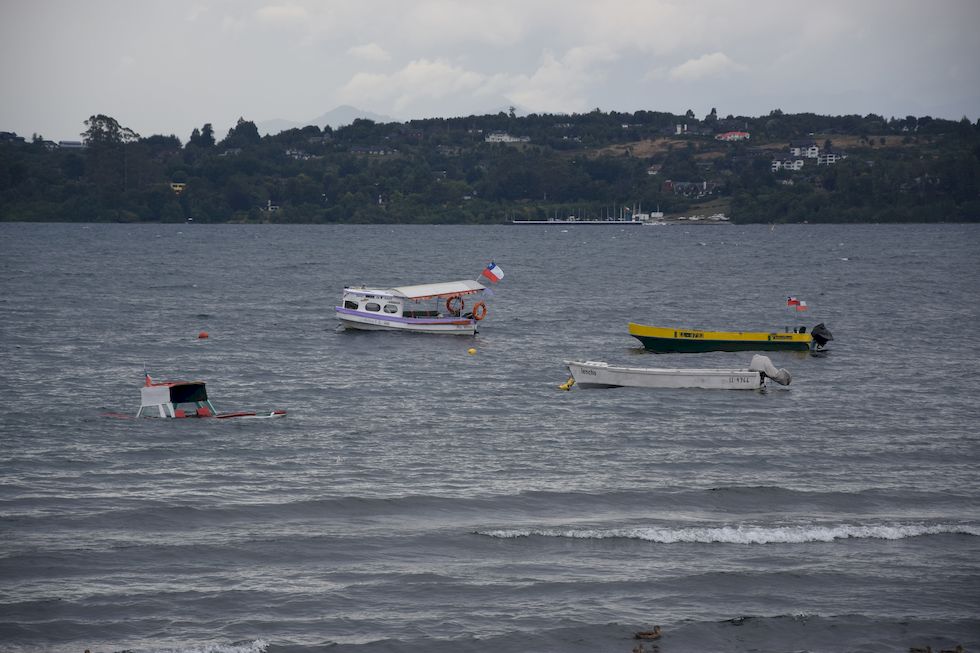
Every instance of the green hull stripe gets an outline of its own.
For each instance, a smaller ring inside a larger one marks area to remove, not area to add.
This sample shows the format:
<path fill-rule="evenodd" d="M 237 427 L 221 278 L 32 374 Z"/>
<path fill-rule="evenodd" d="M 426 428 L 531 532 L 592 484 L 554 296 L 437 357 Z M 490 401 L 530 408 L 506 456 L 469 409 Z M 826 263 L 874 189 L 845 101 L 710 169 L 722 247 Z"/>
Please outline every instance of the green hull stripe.
<path fill-rule="evenodd" d="M 722 340 L 705 340 L 661 338 L 633 335 L 639 340 L 647 350 L 664 353 L 698 353 L 714 351 L 785 351 L 790 350 L 805 351 L 809 350 L 809 344 L 804 342 L 780 341 Z"/>

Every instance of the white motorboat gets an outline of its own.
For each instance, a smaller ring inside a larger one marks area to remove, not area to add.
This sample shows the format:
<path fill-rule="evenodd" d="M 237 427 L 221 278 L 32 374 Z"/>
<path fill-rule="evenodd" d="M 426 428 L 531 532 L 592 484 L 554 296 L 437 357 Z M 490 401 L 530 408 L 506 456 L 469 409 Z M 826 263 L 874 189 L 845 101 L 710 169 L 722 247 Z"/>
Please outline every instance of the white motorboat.
<path fill-rule="evenodd" d="M 765 386 L 768 378 L 782 385 L 789 385 L 792 376 L 784 369 L 776 369 L 768 357 L 756 354 L 747 369 L 692 368 L 650 368 L 615 366 L 599 361 L 564 361 L 572 376 L 561 388 L 568 390 L 574 383 L 586 388 L 632 387 L 657 388 L 689 388 L 750 390 L 759 389 Z"/>
<path fill-rule="evenodd" d="M 441 334 L 476 335 L 478 323 L 486 317 L 488 311 L 485 302 L 479 298 L 491 294 L 488 288 L 474 280 L 454 281 L 388 288 L 361 286 L 344 288 L 341 306 L 334 307 L 338 318 L 343 328 L 363 330 L 386 330 Z"/>

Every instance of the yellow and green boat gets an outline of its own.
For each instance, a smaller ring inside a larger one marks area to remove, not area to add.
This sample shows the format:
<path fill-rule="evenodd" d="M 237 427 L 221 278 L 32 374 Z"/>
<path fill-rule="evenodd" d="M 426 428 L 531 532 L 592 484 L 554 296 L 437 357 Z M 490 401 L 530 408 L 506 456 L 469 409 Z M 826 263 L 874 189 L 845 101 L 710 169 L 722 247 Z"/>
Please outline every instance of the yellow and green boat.
<path fill-rule="evenodd" d="M 629 333 L 640 341 L 647 350 L 659 353 L 697 353 L 713 351 L 755 351 L 796 350 L 803 351 L 822 349 L 833 337 L 822 323 L 816 326 L 808 334 L 803 326 L 797 332 L 789 331 L 785 332 L 711 331 L 695 329 L 650 326 L 629 322 Z"/>

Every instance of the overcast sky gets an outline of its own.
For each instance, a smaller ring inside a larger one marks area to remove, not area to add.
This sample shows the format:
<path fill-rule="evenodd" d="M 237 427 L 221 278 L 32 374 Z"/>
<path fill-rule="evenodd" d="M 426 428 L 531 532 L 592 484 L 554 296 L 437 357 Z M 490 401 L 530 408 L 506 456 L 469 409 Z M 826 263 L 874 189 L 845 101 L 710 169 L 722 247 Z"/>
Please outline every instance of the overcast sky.
<path fill-rule="evenodd" d="M 0 130 L 58 140 L 78 139 L 86 118 L 103 112 L 142 135 L 175 134 L 185 143 L 192 128 L 211 122 L 221 138 L 240 116 L 259 122 L 278 118 L 306 122 L 344 103 L 401 120 L 495 112 L 513 105 L 526 112 L 563 112 L 659 110 L 681 113 L 691 108 L 699 118 L 715 107 L 721 115 L 763 115 L 772 111 L 897 116 L 980 117 L 980 0 L 754 0 L 750 2 L 678 0 L 115 0 L 0 0 Z"/>

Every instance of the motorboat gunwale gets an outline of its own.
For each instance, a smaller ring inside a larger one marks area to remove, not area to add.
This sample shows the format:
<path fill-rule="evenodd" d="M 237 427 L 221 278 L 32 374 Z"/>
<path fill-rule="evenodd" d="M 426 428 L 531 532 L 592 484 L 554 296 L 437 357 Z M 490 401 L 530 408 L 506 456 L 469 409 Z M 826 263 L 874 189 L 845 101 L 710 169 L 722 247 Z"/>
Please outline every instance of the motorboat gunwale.
<path fill-rule="evenodd" d="M 831 340 L 832 336 L 822 324 L 814 327 L 809 333 L 802 327 L 797 330 L 780 332 L 776 331 L 717 331 L 653 326 L 630 322 L 628 326 L 629 334 L 639 340 L 645 349 L 658 353 L 700 353 L 712 351 L 783 351 L 788 350 L 805 351 L 822 349 L 827 340 Z M 813 332 L 819 328 L 827 335 L 818 339 Z"/>
<path fill-rule="evenodd" d="M 784 369 L 776 369 L 769 358 L 756 354 L 747 368 L 652 368 L 612 365 L 602 361 L 564 361 L 575 384 L 587 388 L 633 387 L 667 389 L 697 388 L 704 389 L 755 390 L 766 387 L 766 380 L 770 378 L 783 385 L 789 385 L 792 376 Z M 572 384 L 568 383 L 560 387 L 567 390 Z"/>
<path fill-rule="evenodd" d="M 385 330 L 458 335 L 476 335 L 478 323 L 488 314 L 485 303 L 478 300 L 467 313 L 464 297 L 491 294 L 488 288 L 474 280 L 458 280 L 454 281 L 385 288 L 366 286 L 345 286 L 340 306 L 334 307 L 338 318 L 343 328 L 359 330 Z M 435 309 L 422 311 L 406 310 L 412 301 L 417 305 L 425 301 L 435 301 Z M 440 300 L 445 300 L 445 307 L 439 307 Z M 372 304 L 377 307 L 370 310 Z"/>

